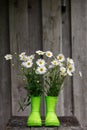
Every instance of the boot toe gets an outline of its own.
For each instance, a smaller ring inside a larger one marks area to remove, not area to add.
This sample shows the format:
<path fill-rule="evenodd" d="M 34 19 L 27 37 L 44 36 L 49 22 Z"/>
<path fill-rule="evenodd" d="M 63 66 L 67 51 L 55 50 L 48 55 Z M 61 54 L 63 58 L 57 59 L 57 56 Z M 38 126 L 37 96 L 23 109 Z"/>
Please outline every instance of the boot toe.
<path fill-rule="evenodd" d="M 51 113 L 48 113 L 46 117 L 45 124 L 45 126 L 60 126 L 60 123 L 56 115 L 57 114 L 52 113 L 54 114 Z"/>
<path fill-rule="evenodd" d="M 38 113 L 34 113 L 30 114 L 30 116 L 28 118 L 27 122 L 27 126 L 42 126 L 41 117 L 40 119 L 40 114 Z"/>

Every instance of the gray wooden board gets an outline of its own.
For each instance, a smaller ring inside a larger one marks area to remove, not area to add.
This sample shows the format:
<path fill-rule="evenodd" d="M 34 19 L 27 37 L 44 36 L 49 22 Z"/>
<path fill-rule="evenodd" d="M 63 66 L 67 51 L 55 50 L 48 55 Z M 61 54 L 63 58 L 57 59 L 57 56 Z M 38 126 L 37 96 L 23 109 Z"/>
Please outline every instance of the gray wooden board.
<path fill-rule="evenodd" d="M 69 14 L 69 1 L 67 1 L 67 8 L 66 12 L 63 16 L 62 18 L 61 11 L 61 2 L 60 0 L 56 1 L 50 0 L 52 1 L 48 0 L 42 0 L 42 22 L 43 38 L 43 49 L 44 51 L 49 50 L 53 51 L 56 55 L 57 54 L 61 52 L 64 53 L 65 56 L 70 56 L 70 30 L 69 23 L 70 25 L 69 21 L 70 23 Z M 71 90 L 72 86 L 71 83 L 71 79 L 67 78 L 67 80 L 66 80 L 64 85 L 64 89 L 61 90 L 58 101 L 57 108 L 57 115 L 72 115 L 72 97 Z M 62 19 L 64 22 L 63 26 L 62 24 Z M 66 32 L 67 29 L 67 34 Z M 69 99 L 68 97 L 69 95 Z"/>
<path fill-rule="evenodd" d="M 4 130 L 86 130 L 80 127 L 67 127 L 61 126 L 59 127 L 29 127 L 25 128 L 17 127 L 8 127 Z"/>
<path fill-rule="evenodd" d="M 9 45 L 9 30 L 8 26 L 9 28 L 8 24 L 9 26 L 8 20 L 9 22 L 8 17 L 8 2 L 6 0 L 2 1 L 4 0 L 0 0 L 0 130 L 3 130 L 10 117 L 11 113 L 11 90 L 10 77 L 11 79 L 10 74 L 10 66 L 9 62 L 5 61 L 4 57 L 5 55 L 5 54 L 9 53 L 10 50 L 8 49 L 10 48 Z"/>
<path fill-rule="evenodd" d="M 6 130 L 12 130 L 10 129 L 15 130 L 15 129 L 20 130 L 20 129 L 23 130 L 21 129 L 26 130 L 28 129 L 33 130 L 43 130 L 41 129 L 48 130 L 84 130 L 79 128 L 81 128 L 76 118 L 74 117 L 59 117 L 60 123 L 61 121 L 61 126 L 59 127 L 45 127 L 44 124 L 44 118 L 41 118 L 43 123 L 42 126 L 43 127 L 36 127 L 38 126 L 34 127 L 27 127 L 26 125 L 27 117 L 12 117 L 9 121 L 6 127 Z"/>
<path fill-rule="evenodd" d="M 11 51 L 12 53 L 16 52 L 19 53 L 26 50 L 27 54 L 33 54 L 35 50 L 37 50 L 41 48 L 41 30 L 40 13 L 40 1 L 38 0 L 19 0 L 16 1 L 14 0 L 13 1 L 9 0 L 9 17 L 10 35 L 10 43 Z M 30 108 L 28 108 L 23 112 L 18 112 L 18 100 L 20 100 L 22 101 L 26 93 L 24 89 L 23 88 L 24 84 L 22 80 L 24 80 L 19 78 L 18 79 L 17 72 L 15 69 L 16 68 L 11 68 L 12 82 L 12 114 L 15 115 L 19 115 L 23 116 L 24 115 L 28 115 Z M 14 63 L 19 67 L 17 62 L 14 59 Z"/>
<path fill-rule="evenodd" d="M 73 79 L 74 95 L 74 113 L 79 120 L 82 125 L 86 127 L 87 125 L 87 82 L 86 84 L 87 76 L 87 1 L 85 0 L 84 1 L 80 0 L 71 0 L 71 15 L 72 37 L 72 54 L 74 61 L 75 59 L 76 68 L 76 72 Z M 80 77 L 78 73 L 80 71 L 81 71 L 83 75 L 82 78 Z"/>
<path fill-rule="evenodd" d="M 27 4 L 27 0 L 23 1 L 25 0 L 16 0 L 18 1 L 12 0 L 14 1 L 9 0 L 9 24 L 10 30 L 9 28 L 10 32 L 10 46 L 11 52 L 12 54 L 16 52 L 19 53 L 26 50 L 27 51 L 29 51 L 25 48 L 28 48 L 28 28 L 27 30 L 28 25 L 28 21 Z M 25 90 L 24 92 L 22 80 L 20 80 L 20 79 L 17 74 L 18 74 L 16 69 L 12 67 L 11 68 L 11 73 L 12 95 L 12 114 L 15 115 L 22 115 L 27 113 L 28 116 L 28 110 L 27 108 L 27 112 L 18 112 L 19 104 L 18 106 L 18 101 L 21 100 L 22 102 L 23 98 L 24 94 L 25 96 Z M 15 65 L 16 63 L 17 68 L 19 68 L 18 63 L 18 61 L 17 63 L 15 59 L 13 62 Z"/>
<path fill-rule="evenodd" d="M 28 46 L 30 54 L 33 53 L 35 53 L 36 50 L 42 50 L 42 33 L 41 18 L 41 1 L 39 0 L 29 0 L 28 3 L 28 28 L 29 32 L 28 36 L 29 40 L 29 45 Z M 43 97 L 42 95 L 41 102 L 41 114 L 43 117 L 44 113 L 44 106 L 43 103 L 44 105 Z"/>
<path fill-rule="evenodd" d="M 71 40 L 70 42 L 71 38 L 70 40 L 71 35 L 70 24 L 70 1 L 68 0 L 66 2 L 66 10 L 63 14 L 62 12 L 62 51 L 66 58 L 67 57 L 71 57 L 72 54 L 70 53 L 72 53 L 71 48 L 72 50 L 71 45 Z M 63 90 L 64 92 L 63 91 L 64 95 L 64 115 L 66 116 L 70 115 L 69 116 L 73 114 L 73 104 L 72 99 L 73 95 L 71 94 L 73 94 L 72 90 L 73 84 L 72 86 L 72 81 L 71 77 L 67 77 L 65 81 L 63 86 Z"/>
<path fill-rule="evenodd" d="M 8 127 L 4 130 L 31 130 L 31 128 L 27 128 L 15 127 Z"/>

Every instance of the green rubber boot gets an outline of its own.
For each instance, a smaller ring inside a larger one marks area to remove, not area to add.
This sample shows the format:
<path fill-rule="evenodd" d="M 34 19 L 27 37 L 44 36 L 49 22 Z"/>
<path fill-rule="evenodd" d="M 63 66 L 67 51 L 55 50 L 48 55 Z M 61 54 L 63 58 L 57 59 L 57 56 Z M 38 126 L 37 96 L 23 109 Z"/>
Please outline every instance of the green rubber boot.
<path fill-rule="evenodd" d="M 42 123 L 40 115 L 40 107 L 41 97 L 40 96 L 36 97 L 33 97 L 32 95 L 31 100 L 31 112 L 29 117 L 28 118 L 27 122 L 27 126 L 42 126 Z"/>
<path fill-rule="evenodd" d="M 45 126 L 60 126 L 60 124 L 59 119 L 58 119 L 56 114 L 55 111 L 57 101 L 57 97 L 46 96 L 45 98 L 46 102 L 46 113 Z"/>

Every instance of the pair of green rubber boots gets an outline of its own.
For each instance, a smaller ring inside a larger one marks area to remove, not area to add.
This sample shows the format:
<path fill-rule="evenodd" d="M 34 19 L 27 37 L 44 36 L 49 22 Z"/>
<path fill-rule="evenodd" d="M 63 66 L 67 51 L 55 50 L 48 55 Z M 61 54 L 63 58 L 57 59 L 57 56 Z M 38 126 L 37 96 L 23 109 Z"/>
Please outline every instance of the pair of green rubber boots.
<path fill-rule="evenodd" d="M 46 102 L 46 115 L 45 122 L 45 126 L 60 126 L 60 123 L 56 115 L 55 110 L 56 105 L 57 101 L 57 97 L 46 96 L 45 100 Z M 31 100 L 31 112 L 29 117 L 28 118 L 27 122 L 27 126 L 42 126 L 42 123 L 40 113 L 40 107 L 41 97 L 33 97 L 32 95 Z"/>

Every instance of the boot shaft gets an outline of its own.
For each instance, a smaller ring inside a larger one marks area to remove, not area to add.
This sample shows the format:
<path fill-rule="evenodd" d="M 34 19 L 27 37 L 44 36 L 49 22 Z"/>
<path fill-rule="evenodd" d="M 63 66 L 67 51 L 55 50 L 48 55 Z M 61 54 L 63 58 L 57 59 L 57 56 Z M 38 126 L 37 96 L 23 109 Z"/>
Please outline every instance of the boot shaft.
<path fill-rule="evenodd" d="M 41 97 L 40 96 L 36 97 L 32 96 L 31 99 L 31 111 L 34 112 L 39 112 L 40 110 Z"/>
<path fill-rule="evenodd" d="M 57 101 L 57 97 L 47 96 L 45 97 L 46 103 L 46 113 L 49 112 L 55 112 L 56 105 Z"/>

